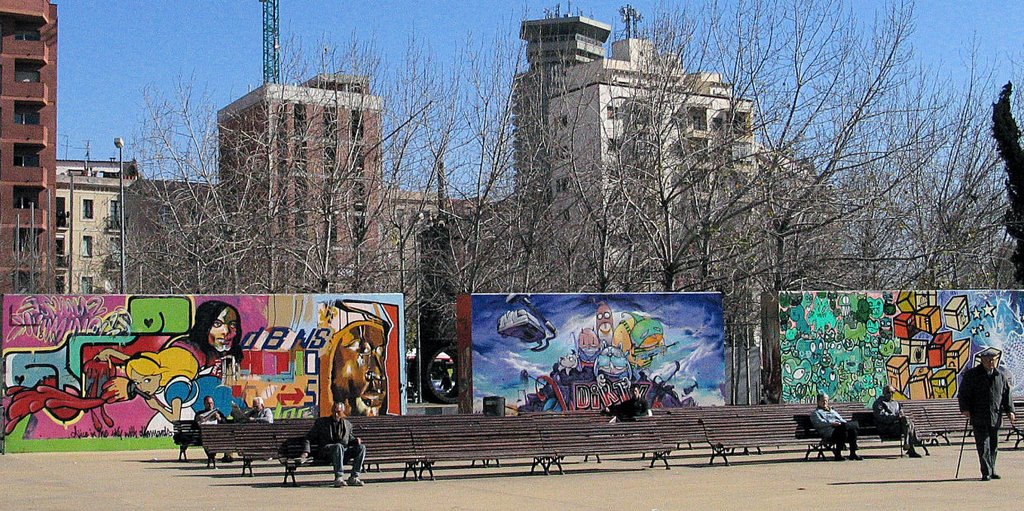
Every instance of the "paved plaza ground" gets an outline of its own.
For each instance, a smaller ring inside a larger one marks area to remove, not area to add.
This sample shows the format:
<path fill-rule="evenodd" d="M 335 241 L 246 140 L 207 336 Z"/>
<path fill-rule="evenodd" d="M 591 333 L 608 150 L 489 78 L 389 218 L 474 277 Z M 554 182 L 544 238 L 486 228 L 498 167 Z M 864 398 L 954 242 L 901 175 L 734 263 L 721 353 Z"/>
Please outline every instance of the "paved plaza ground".
<path fill-rule="evenodd" d="M 300 488 L 282 487 L 283 470 L 274 461 L 257 464 L 254 477 L 240 477 L 240 463 L 225 464 L 218 470 L 207 469 L 202 462 L 179 463 L 176 451 L 16 454 L 0 455 L 0 478 L 3 482 L 0 510 L 53 509 L 92 511 L 111 509 L 246 509 L 467 510 L 483 509 L 619 511 L 636 510 L 753 509 L 1008 509 L 1018 507 L 1024 494 L 1024 450 L 1002 450 L 999 457 L 1000 481 L 980 482 L 973 443 L 965 449 L 960 480 L 954 479 L 959 446 L 931 447 L 932 456 L 917 460 L 897 457 L 894 445 L 873 443 L 862 451 L 867 460 L 859 462 L 802 461 L 803 452 L 783 451 L 736 457 L 732 466 L 707 466 L 707 449 L 679 450 L 671 458 L 672 470 L 646 468 L 647 463 L 634 456 L 603 460 L 600 464 L 571 457 L 564 465 L 566 475 L 525 475 L 531 466 L 528 460 L 513 460 L 498 467 L 470 468 L 465 464 L 445 463 L 435 470 L 437 481 L 401 481 L 401 468 L 391 466 L 364 475 L 365 488 L 338 488 L 329 487 L 330 473 L 322 466 L 299 471 Z M 201 450 L 191 449 L 193 457 L 202 457 Z"/>

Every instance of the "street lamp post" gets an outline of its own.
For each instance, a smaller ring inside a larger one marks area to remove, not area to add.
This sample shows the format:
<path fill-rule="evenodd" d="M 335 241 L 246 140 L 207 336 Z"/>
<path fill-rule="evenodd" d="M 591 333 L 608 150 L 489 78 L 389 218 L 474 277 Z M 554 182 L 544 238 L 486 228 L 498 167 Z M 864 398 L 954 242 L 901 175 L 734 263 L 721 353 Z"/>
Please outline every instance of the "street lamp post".
<path fill-rule="evenodd" d="M 114 139 L 114 145 L 118 148 L 119 170 L 119 208 L 120 243 L 120 294 L 126 294 L 126 257 L 125 248 L 126 244 L 125 213 L 124 169 L 123 162 L 123 152 L 124 142 L 122 138 L 118 137 Z"/>

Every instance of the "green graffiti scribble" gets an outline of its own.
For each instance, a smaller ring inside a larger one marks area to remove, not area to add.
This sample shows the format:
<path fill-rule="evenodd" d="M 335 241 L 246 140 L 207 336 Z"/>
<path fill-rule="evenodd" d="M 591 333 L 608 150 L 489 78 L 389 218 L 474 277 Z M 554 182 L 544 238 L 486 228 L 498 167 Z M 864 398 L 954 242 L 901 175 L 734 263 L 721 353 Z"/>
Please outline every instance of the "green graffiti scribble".
<path fill-rule="evenodd" d="M 844 332 L 846 339 L 854 341 L 858 343 L 864 341 L 867 336 L 868 330 L 865 324 L 859 322 L 857 328 L 851 328 L 847 327 Z"/>
<path fill-rule="evenodd" d="M 131 297 L 128 302 L 129 312 L 132 320 L 131 331 L 136 334 L 183 334 L 189 330 L 191 318 L 191 301 L 186 297 L 175 296 L 171 297 Z"/>
<path fill-rule="evenodd" d="M 816 298 L 814 301 L 814 306 L 808 318 L 808 322 L 812 324 L 817 331 L 824 331 L 826 327 L 835 328 L 837 321 L 835 314 L 827 298 Z"/>

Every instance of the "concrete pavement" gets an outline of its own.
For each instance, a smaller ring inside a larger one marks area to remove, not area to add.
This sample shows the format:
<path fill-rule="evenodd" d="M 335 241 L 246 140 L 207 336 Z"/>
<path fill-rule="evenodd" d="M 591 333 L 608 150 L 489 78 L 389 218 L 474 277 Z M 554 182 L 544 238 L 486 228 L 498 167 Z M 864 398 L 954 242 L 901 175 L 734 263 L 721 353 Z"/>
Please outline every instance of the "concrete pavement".
<path fill-rule="evenodd" d="M 365 488 L 337 488 L 329 486 L 331 475 L 323 466 L 299 470 L 300 488 L 282 487 L 283 470 L 276 462 L 257 463 L 254 477 L 240 477 L 240 463 L 225 464 L 218 470 L 206 469 L 203 462 L 178 463 L 176 451 L 152 451 L 44 454 L 9 454 L 0 456 L 0 478 L 3 482 L 0 510 L 59 509 L 86 511 L 105 509 L 322 509 L 326 507 L 365 510 L 473 510 L 482 509 L 619 511 L 632 510 L 736 509 L 873 509 L 1001 509 L 1019 506 L 1024 493 L 1024 450 L 1001 450 L 998 465 L 1004 479 L 981 483 L 972 443 L 965 449 L 960 480 L 953 479 L 959 446 L 933 447 L 931 456 L 920 459 L 897 458 L 893 444 L 874 444 L 861 451 L 867 459 L 861 462 L 802 461 L 803 453 L 793 451 L 734 457 L 734 465 L 707 467 L 707 449 L 677 450 L 670 459 L 672 469 L 646 468 L 647 463 L 635 457 L 605 459 L 600 464 L 572 458 L 565 463 L 566 475 L 525 475 L 531 466 L 528 460 L 515 460 L 498 467 L 468 468 L 468 464 L 445 463 L 435 470 L 438 481 L 401 481 L 401 467 L 385 466 L 383 472 L 364 473 Z M 203 457 L 200 449 L 190 449 L 192 457 Z"/>

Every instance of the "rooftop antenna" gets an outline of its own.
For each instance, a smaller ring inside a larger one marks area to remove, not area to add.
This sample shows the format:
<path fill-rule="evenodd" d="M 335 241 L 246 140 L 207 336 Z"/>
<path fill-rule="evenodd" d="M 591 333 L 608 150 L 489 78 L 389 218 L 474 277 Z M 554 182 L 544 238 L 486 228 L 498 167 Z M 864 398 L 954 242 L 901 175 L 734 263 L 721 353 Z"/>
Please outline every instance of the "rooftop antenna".
<path fill-rule="evenodd" d="M 619 13 L 625 25 L 625 34 L 627 39 L 636 37 L 639 33 L 638 24 L 643 18 L 641 14 L 629 4 L 627 4 L 619 9 Z"/>

